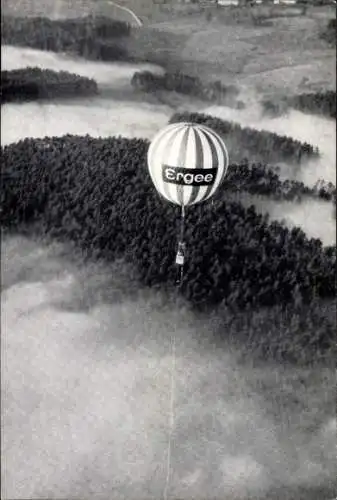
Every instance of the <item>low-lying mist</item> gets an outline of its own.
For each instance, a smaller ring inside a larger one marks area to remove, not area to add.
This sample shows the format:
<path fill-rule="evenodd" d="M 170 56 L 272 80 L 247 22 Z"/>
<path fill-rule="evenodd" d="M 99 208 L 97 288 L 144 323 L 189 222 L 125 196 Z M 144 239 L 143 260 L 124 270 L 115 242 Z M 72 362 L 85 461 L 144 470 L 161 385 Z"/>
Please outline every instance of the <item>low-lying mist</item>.
<path fill-rule="evenodd" d="M 82 263 L 79 255 L 61 245 L 48 245 L 19 237 L 5 237 L 2 250 L 2 407 L 3 445 L 2 498 L 34 498 L 157 499 L 162 498 L 166 475 L 166 458 L 170 418 L 174 417 L 170 498 L 272 499 L 330 498 L 336 485 L 335 455 L 336 435 L 334 380 L 331 369 L 289 368 L 268 364 L 261 369 L 250 363 L 239 363 L 237 353 L 230 349 L 216 347 L 211 341 L 211 324 L 196 318 L 179 301 L 172 303 L 158 292 L 139 289 L 134 272 L 121 262 L 108 267 L 101 264 Z M 173 333 L 176 341 L 175 396 L 174 415 L 170 410 L 172 357 L 171 346 Z"/>
<path fill-rule="evenodd" d="M 245 109 L 239 110 L 229 108 L 221 106 L 213 106 L 205 108 L 203 112 L 216 116 L 216 117 L 240 123 L 242 126 L 249 127 L 259 130 L 264 130 L 292 138 L 293 139 L 308 143 L 319 148 L 322 157 L 317 161 L 306 162 L 301 169 L 295 169 L 290 166 L 281 164 L 281 173 L 288 178 L 300 181 L 309 186 L 314 185 L 318 179 L 323 179 L 328 182 L 336 183 L 336 121 L 332 119 L 304 113 L 292 109 L 283 115 L 274 118 L 265 116 L 258 101 L 258 96 L 255 96 L 255 101 L 251 95 Z"/>
<path fill-rule="evenodd" d="M 258 213 L 269 214 L 270 220 L 274 220 L 283 221 L 287 227 L 291 227 L 300 226 L 309 238 L 319 238 L 325 246 L 336 245 L 336 219 L 334 213 L 334 207 L 331 202 L 315 199 L 304 199 L 298 202 L 290 201 L 281 201 L 271 200 L 264 196 L 251 195 L 247 193 L 238 193 L 229 193 L 228 198 L 234 201 L 238 201 L 247 207 L 254 205 Z"/>

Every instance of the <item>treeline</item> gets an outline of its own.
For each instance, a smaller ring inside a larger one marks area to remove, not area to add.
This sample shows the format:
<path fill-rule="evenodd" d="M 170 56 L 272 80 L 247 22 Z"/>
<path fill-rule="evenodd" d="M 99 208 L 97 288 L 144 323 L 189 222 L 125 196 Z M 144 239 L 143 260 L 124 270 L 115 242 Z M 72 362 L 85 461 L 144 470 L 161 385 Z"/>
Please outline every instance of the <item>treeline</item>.
<path fill-rule="evenodd" d="M 295 108 L 302 111 L 311 113 L 316 114 L 321 114 L 329 117 L 336 118 L 336 91 L 327 91 L 320 93 L 321 92 L 296 95 L 289 100 L 290 105 Z"/>
<path fill-rule="evenodd" d="M 265 112 L 273 116 L 283 115 L 289 108 L 294 108 L 306 113 L 322 115 L 332 118 L 336 118 L 336 91 L 328 91 L 324 92 L 301 94 L 290 97 L 284 97 L 277 101 L 268 99 L 261 102 Z"/>
<path fill-rule="evenodd" d="M 325 40 L 328 44 L 333 46 L 334 48 L 336 45 L 336 18 L 334 18 L 329 20 L 326 27 L 321 33 L 321 38 Z"/>
<path fill-rule="evenodd" d="M 262 195 L 275 200 L 294 201 L 299 202 L 306 198 L 319 199 L 336 203 L 336 188 L 334 184 L 330 182 L 319 181 L 311 188 L 307 186 L 302 182 L 287 179 L 283 182 L 273 167 L 259 163 L 249 163 L 247 159 L 238 164 L 232 164 L 229 168 L 223 188 L 215 197 L 223 197 L 223 191 L 239 192 L 246 191 L 253 195 Z"/>
<path fill-rule="evenodd" d="M 189 121 L 206 125 L 218 132 L 223 137 L 228 148 L 230 157 L 232 161 L 240 161 L 243 157 L 247 157 L 254 161 L 260 161 L 264 163 L 276 164 L 279 162 L 285 161 L 294 164 L 300 164 L 310 159 L 319 157 L 319 149 L 307 143 L 302 143 L 289 137 L 284 136 L 280 136 L 274 133 L 248 128 L 242 127 L 236 123 L 231 122 L 200 113 L 194 113 L 184 112 L 182 113 L 175 113 L 170 120 L 170 123 L 178 122 Z"/>
<path fill-rule="evenodd" d="M 54 20 L 42 17 L 30 17 L 24 18 L 7 16 L 2 19 L 1 26 L 2 30 L 1 35 L 2 44 L 14 45 L 58 52 L 70 52 L 93 60 L 119 60 L 128 58 L 127 51 L 119 40 L 124 37 L 129 36 L 131 28 L 127 23 L 100 16 L 88 16 L 83 18 Z"/>
<path fill-rule="evenodd" d="M 137 268 L 142 282 L 147 285 L 173 286 L 176 278 L 175 257 L 177 229 L 177 208 L 161 200 L 155 191 L 147 171 L 146 156 L 149 142 L 139 139 L 96 139 L 88 137 L 67 136 L 42 140 L 29 139 L 2 148 L 3 175 L 2 204 L 2 223 L 5 228 L 19 230 L 35 223 L 40 233 L 74 241 L 87 252 L 109 259 L 126 255 Z M 253 206 L 246 209 L 239 203 L 228 203 L 225 192 L 215 205 L 203 204 L 187 211 L 186 239 L 188 246 L 186 273 L 182 293 L 191 304 L 201 310 L 222 303 L 235 309 L 261 306 L 309 304 L 318 297 L 326 299 L 335 297 L 335 247 L 323 248 L 320 240 L 309 240 L 300 228 L 290 230 L 274 221 L 269 225 L 268 216 L 258 215 Z"/>
<path fill-rule="evenodd" d="M 133 76 L 131 82 L 134 88 L 147 92 L 153 92 L 162 90 L 169 91 L 173 91 L 206 100 L 212 102 L 233 103 L 237 98 L 239 91 L 234 85 L 224 85 L 219 81 L 215 81 L 208 84 L 203 83 L 198 77 L 190 76 L 179 71 L 173 72 L 167 72 L 163 75 L 158 75 L 148 71 L 136 72 Z M 243 107 L 243 103 L 236 102 L 237 106 Z"/>
<path fill-rule="evenodd" d="M 329 364 L 335 360 L 335 337 L 337 312 L 335 300 L 328 301 L 317 299 L 307 306 L 303 305 L 298 308 L 290 308 L 285 312 L 282 306 L 277 306 L 237 313 L 222 305 L 213 314 L 214 319 L 212 324 L 215 341 L 224 340 L 227 346 L 229 341 L 238 348 L 240 352 L 250 360 L 258 358 L 264 361 L 272 359 L 281 362 L 288 362 L 297 364 L 314 364 L 329 359 Z"/>
<path fill-rule="evenodd" d="M 16 101 L 22 101 L 63 97 L 76 97 L 94 95 L 98 93 L 98 89 L 97 84 L 94 80 L 64 71 L 57 71 L 42 69 L 35 67 L 26 68 L 8 71 L 1 71 L 1 103 Z"/>

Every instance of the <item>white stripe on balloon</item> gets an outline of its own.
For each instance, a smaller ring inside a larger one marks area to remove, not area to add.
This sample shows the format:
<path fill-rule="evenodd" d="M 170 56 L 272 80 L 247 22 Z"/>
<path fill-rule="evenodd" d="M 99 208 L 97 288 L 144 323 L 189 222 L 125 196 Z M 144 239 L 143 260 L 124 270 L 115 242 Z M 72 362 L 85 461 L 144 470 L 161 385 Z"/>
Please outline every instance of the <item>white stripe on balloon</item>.
<path fill-rule="evenodd" d="M 186 150 L 186 156 L 184 168 L 188 168 L 193 169 L 197 167 L 196 146 L 195 133 L 194 129 L 190 126 L 188 140 Z M 193 190 L 193 186 L 188 186 L 187 190 L 184 186 L 184 205 L 187 206 L 192 195 Z"/>

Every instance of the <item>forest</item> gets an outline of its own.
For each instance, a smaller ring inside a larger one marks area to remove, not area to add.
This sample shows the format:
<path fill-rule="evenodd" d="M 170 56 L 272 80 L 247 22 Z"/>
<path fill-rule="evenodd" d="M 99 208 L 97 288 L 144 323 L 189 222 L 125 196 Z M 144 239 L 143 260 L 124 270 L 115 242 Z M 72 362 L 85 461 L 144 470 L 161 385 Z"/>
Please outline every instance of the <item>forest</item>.
<path fill-rule="evenodd" d="M 244 104 L 236 99 L 239 93 L 238 89 L 233 85 L 224 85 L 219 80 L 209 83 L 204 83 L 196 76 L 193 77 L 178 71 L 174 72 L 167 72 L 163 75 L 157 75 L 149 71 L 144 71 L 140 72 L 136 72 L 133 77 L 131 83 L 134 88 L 147 92 L 154 92 L 161 90 L 172 91 L 191 96 L 208 101 L 230 105 L 235 104 L 236 107 L 244 107 Z"/>
<path fill-rule="evenodd" d="M 117 60 L 127 60 L 129 56 L 122 43 L 117 43 L 121 38 L 129 36 L 131 27 L 126 23 L 99 16 L 89 16 L 79 19 L 52 20 L 42 17 L 32 17 L 26 18 L 5 16 L 1 21 L 1 43 L 4 44 L 58 52 L 66 52 L 82 56 L 88 59 L 112 61 Z"/>
<path fill-rule="evenodd" d="M 277 164 L 277 162 L 286 161 L 294 165 L 294 168 L 302 162 L 319 157 L 319 153 L 318 149 L 307 143 L 302 143 L 289 137 L 280 135 L 266 131 L 259 131 L 255 129 L 240 126 L 239 124 L 200 113 L 194 113 L 180 112 L 175 114 L 170 118 L 170 123 L 188 121 L 203 124 L 213 129 L 223 137 L 231 152 L 231 158 L 238 162 L 244 157 L 268 163 Z"/>
<path fill-rule="evenodd" d="M 262 105 L 265 112 L 270 115 L 277 116 L 285 113 L 291 108 L 310 114 L 326 116 L 327 117 L 336 119 L 336 91 L 327 91 L 323 92 L 318 92 L 304 93 L 289 97 L 290 96 L 284 96 L 280 99 L 266 99 L 262 100 Z"/>
<path fill-rule="evenodd" d="M 147 140 L 114 138 L 108 139 L 96 139 L 89 137 L 66 136 L 61 138 L 29 139 L 4 147 L 2 151 L 4 186 L 2 193 L 2 223 L 5 228 L 16 231 L 32 226 L 40 233 L 75 242 L 91 254 L 109 259 L 124 255 L 137 267 L 142 283 L 149 286 L 160 285 L 171 287 L 176 280 L 173 256 L 175 252 L 177 210 L 160 199 L 154 191 L 146 167 Z M 187 212 L 188 264 L 182 290 L 184 297 L 200 311 L 221 304 L 245 309 L 259 306 L 268 307 L 282 304 L 285 308 L 311 303 L 320 298 L 325 300 L 335 298 L 335 275 L 336 247 L 323 248 L 320 240 L 308 239 L 300 228 L 289 229 L 276 222 L 270 223 L 267 215 L 258 215 L 253 206 L 246 209 L 239 203 L 227 202 L 224 190 L 222 196 L 218 196 L 213 205 L 197 206 Z M 233 169 L 227 189 L 237 181 L 244 183 L 240 171 Z"/>
<path fill-rule="evenodd" d="M 94 80 L 64 71 L 57 71 L 42 69 L 35 67 L 28 67 L 26 68 L 8 71 L 1 71 L 1 102 L 4 103 L 15 101 L 28 101 L 42 99 L 48 99 L 68 97 L 80 97 L 94 95 L 98 94 L 98 88 L 97 84 Z"/>

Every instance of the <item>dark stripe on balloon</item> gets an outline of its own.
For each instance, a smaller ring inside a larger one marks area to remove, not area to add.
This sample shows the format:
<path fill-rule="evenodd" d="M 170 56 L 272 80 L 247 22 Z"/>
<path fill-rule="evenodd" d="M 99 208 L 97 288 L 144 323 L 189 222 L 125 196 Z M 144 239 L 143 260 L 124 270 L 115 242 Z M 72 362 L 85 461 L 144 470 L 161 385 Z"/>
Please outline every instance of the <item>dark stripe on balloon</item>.
<path fill-rule="evenodd" d="M 220 177 L 215 184 L 215 188 L 214 191 L 211 196 L 213 196 L 214 192 L 220 187 L 224 179 L 227 172 L 228 164 L 228 155 L 226 147 L 222 139 L 218 134 L 211 130 L 208 132 L 214 137 L 214 141 L 218 144 L 221 150 L 224 160 L 223 166 L 222 164 L 221 167 L 221 173 Z"/>
<path fill-rule="evenodd" d="M 227 170 L 228 163 L 227 158 L 228 160 L 228 155 L 224 144 L 220 136 L 211 129 L 206 128 L 205 132 L 207 132 L 211 137 L 212 135 L 213 143 L 214 144 L 218 145 L 221 151 L 221 165 L 219 161 L 218 167 L 219 171 L 219 175 L 216 180 L 207 196 L 208 198 L 212 197 L 217 190 L 221 184 L 223 180 Z M 219 155 L 217 160 L 220 160 Z M 223 160 L 222 158 L 223 155 Z"/>
<path fill-rule="evenodd" d="M 203 168 L 204 162 L 204 153 L 201 139 L 199 130 L 197 129 L 192 128 L 194 134 L 196 154 L 196 163 L 195 167 L 198 168 Z M 191 204 L 195 202 L 200 191 L 200 187 L 196 186 L 193 186 L 191 194 L 187 204 Z"/>
<path fill-rule="evenodd" d="M 210 146 L 212 158 L 212 168 L 219 168 L 219 163 L 218 154 L 215 146 L 213 140 L 214 142 L 214 136 L 208 131 L 210 130 L 203 130 L 205 138 Z M 206 188 L 207 189 L 202 201 L 208 198 L 213 188 L 214 184 L 213 184 Z M 218 177 L 217 175 L 216 178 Z"/>
<path fill-rule="evenodd" d="M 184 131 L 183 137 L 182 137 L 179 145 L 179 149 L 177 161 L 177 166 L 185 166 L 186 162 L 187 152 L 187 147 L 189 135 L 189 130 L 190 132 L 191 126 L 187 125 Z M 177 199 L 180 205 L 184 205 L 184 186 L 178 185 L 177 186 Z"/>
<path fill-rule="evenodd" d="M 223 181 L 227 171 L 228 165 L 228 154 L 227 149 L 224 142 L 221 137 L 216 134 L 213 132 L 215 139 L 216 137 L 217 142 L 219 145 L 223 155 L 224 159 L 224 164 L 222 174 L 219 183 L 218 187 L 220 186 Z"/>

